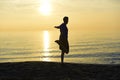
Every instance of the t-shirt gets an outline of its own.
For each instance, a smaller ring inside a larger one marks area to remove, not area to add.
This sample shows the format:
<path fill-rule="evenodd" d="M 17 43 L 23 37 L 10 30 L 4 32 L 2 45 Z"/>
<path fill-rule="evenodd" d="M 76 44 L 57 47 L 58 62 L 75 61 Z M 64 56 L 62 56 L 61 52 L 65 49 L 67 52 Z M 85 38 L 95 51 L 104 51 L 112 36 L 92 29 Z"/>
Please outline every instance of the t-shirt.
<path fill-rule="evenodd" d="M 64 23 L 60 25 L 60 32 L 62 33 L 59 35 L 65 39 L 69 38 L 68 37 L 68 29 L 66 25 L 66 23 L 65 25 Z"/>

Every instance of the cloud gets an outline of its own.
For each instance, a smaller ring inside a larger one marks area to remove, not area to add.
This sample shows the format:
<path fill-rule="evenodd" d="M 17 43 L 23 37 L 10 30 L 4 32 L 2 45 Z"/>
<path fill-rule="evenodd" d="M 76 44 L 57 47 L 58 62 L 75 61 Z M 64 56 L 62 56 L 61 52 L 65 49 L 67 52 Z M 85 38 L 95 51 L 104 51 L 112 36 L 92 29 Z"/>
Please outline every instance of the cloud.
<path fill-rule="evenodd" d="M 120 3 L 120 0 L 108 0 L 108 1 Z"/>
<path fill-rule="evenodd" d="M 65 10 L 67 11 L 65 12 L 71 12 L 75 11 L 73 12 L 77 11 L 75 12 L 79 11 L 94 10 L 94 11 L 98 10 L 96 11 L 103 10 L 120 10 L 120 0 L 51 0 L 52 4 L 53 4 L 54 8 L 59 10 L 60 8 L 60 11 L 64 9 Z M 17 11 L 21 10 L 19 11 L 25 10 L 23 11 L 27 10 L 25 11 L 30 10 L 34 10 L 38 8 L 39 7 L 42 0 L 0 0 L 0 10 L 1 10 L 0 12 L 6 12 L 11 10 L 11 12 Z M 55 5 L 57 6 L 54 6 Z"/>
<path fill-rule="evenodd" d="M 11 11 L 12 12 L 21 10 L 28 9 L 26 10 L 32 9 L 38 6 L 39 4 L 40 3 L 34 0 L 0 0 L 0 9 L 1 11 L 0 12 L 10 12 Z"/>
<path fill-rule="evenodd" d="M 80 1 L 77 0 L 75 3 L 78 8 L 81 9 L 89 10 L 98 11 L 109 11 L 120 10 L 120 0 L 78 0 Z M 73 5 L 72 3 L 71 5 Z"/>

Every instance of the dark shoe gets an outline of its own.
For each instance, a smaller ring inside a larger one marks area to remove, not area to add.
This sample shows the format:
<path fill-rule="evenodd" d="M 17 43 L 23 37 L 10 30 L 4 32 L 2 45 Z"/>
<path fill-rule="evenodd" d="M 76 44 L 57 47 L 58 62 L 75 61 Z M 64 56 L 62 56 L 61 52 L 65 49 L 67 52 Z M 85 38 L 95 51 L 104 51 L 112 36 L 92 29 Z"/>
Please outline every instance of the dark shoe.
<path fill-rule="evenodd" d="M 68 54 L 68 53 L 69 52 L 65 53 Z"/>
<path fill-rule="evenodd" d="M 54 41 L 58 44 L 60 44 L 59 40 L 56 40 Z"/>

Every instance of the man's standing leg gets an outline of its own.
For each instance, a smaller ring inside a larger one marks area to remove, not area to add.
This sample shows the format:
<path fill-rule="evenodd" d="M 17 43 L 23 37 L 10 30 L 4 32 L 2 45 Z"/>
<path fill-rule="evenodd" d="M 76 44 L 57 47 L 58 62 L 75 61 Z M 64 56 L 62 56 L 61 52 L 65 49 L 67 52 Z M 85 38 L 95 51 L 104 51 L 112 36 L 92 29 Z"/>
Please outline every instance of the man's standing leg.
<path fill-rule="evenodd" d="M 61 55 L 61 62 L 63 65 L 64 61 L 64 52 L 62 50 Z"/>

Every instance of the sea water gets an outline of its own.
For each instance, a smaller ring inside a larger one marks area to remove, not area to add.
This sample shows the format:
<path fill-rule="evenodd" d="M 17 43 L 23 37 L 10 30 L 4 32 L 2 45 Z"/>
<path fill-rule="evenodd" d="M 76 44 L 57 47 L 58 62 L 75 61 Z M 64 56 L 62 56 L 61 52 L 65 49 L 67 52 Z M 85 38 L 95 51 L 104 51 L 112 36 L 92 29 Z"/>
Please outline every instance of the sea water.
<path fill-rule="evenodd" d="M 20 32 L 20 31 L 15 32 L 9 31 L 11 32 L 0 32 L 0 63 L 7 62 L 16 62 L 33 61 L 41 61 L 56 62 L 60 62 L 60 58 L 61 52 L 59 49 L 59 47 L 54 41 L 58 39 L 59 39 L 59 31 L 54 31 L 45 30 L 41 31 L 24 31 Z M 89 32 L 73 31 L 69 31 L 69 40 L 70 50 L 69 54 L 65 54 L 65 62 L 74 63 L 80 63 L 97 64 L 120 64 L 120 40 L 119 33 L 117 32 L 95 32 Z"/>

